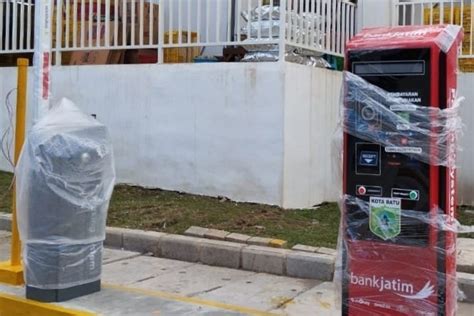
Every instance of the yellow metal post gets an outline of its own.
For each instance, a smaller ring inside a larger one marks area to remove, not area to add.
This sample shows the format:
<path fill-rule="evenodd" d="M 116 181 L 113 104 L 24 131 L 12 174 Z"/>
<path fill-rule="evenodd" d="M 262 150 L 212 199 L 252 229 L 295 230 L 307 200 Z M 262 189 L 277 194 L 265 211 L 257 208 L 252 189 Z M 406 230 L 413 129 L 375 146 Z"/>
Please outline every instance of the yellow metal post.
<path fill-rule="evenodd" d="M 24 283 L 23 276 L 23 270 L 21 262 L 21 247 L 17 222 L 16 205 L 16 194 L 15 183 L 13 189 L 12 214 L 12 227 L 11 250 L 11 261 L 0 263 L 0 282 L 16 285 L 20 285 Z M 25 136 L 26 114 L 27 80 L 27 73 L 30 60 L 21 58 L 17 60 L 18 71 L 17 92 L 16 121 L 15 130 L 15 142 L 14 163 L 17 164 L 24 142 Z"/>

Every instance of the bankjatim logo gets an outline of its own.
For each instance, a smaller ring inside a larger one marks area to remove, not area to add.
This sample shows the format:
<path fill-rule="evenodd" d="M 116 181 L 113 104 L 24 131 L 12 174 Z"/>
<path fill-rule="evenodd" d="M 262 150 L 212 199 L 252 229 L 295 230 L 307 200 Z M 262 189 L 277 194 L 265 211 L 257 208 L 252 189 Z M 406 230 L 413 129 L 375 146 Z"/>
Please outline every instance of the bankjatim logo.
<path fill-rule="evenodd" d="M 389 279 L 382 277 L 378 277 L 374 275 L 370 276 L 359 276 L 351 272 L 350 276 L 350 280 L 351 284 L 366 287 L 377 289 L 380 292 L 390 291 L 397 295 L 408 299 L 419 300 L 428 298 L 434 294 L 434 288 L 430 281 L 426 282 L 423 288 L 416 292 L 413 283 L 405 282 L 399 279 Z"/>

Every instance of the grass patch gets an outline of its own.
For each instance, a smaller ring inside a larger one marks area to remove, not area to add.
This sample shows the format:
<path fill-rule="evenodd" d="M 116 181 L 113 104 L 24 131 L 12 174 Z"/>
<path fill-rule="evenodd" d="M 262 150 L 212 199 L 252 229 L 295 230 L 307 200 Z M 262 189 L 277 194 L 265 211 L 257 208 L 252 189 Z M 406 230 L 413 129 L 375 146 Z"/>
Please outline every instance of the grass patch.
<path fill-rule="evenodd" d="M 290 246 L 299 243 L 316 246 L 336 247 L 340 215 L 337 203 L 326 203 L 316 209 L 298 210 L 286 210 L 278 207 L 251 203 L 238 203 L 228 200 L 169 191 L 147 189 L 131 186 L 117 185 L 112 198 L 108 219 L 108 225 L 119 227 L 150 230 L 181 234 L 191 225 L 220 229 L 257 236 L 277 238 L 287 240 Z M 11 199 L 7 191 L 11 181 L 11 174 L 0 172 L 0 196 L 5 196 L 0 202 L 0 210 L 9 211 Z M 459 221 L 465 225 L 474 225 L 474 213 L 468 211 L 469 207 L 461 207 L 459 211 Z M 473 233 L 468 237 L 474 237 Z"/>
<path fill-rule="evenodd" d="M 299 243 L 321 246 L 332 247 L 336 246 L 339 222 L 339 211 L 337 205 L 333 203 L 326 204 L 317 209 L 311 210 L 284 210 L 278 207 L 251 203 L 240 203 L 216 198 L 159 190 L 149 190 L 137 187 L 119 185 L 115 189 L 111 204 L 108 220 L 109 225 L 121 227 L 136 228 L 174 233 L 182 233 L 192 225 L 218 229 L 258 236 L 271 237 L 285 239 L 292 245 Z"/>
<path fill-rule="evenodd" d="M 12 194 L 10 188 L 12 181 L 12 175 L 13 174 L 0 171 L 0 211 L 6 212 L 10 212 L 12 200 Z"/>

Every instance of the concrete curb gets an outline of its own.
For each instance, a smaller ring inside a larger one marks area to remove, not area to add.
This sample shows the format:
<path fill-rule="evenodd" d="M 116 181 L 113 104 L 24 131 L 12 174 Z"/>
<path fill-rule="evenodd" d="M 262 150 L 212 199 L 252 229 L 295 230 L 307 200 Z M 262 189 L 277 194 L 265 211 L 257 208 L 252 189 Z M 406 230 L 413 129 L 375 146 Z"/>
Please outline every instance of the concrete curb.
<path fill-rule="evenodd" d="M 204 264 L 258 272 L 262 272 L 293 277 L 332 281 L 334 275 L 335 257 L 333 249 L 309 247 L 300 245 L 293 250 L 243 244 L 234 242 L 156 232 L 110 227 L 106 227 L 105 246 L 143 253 L 151 253 L 158 257 L 173 259 L 190 262 L 200 262 Z M 459 289 L 464 293 L 463 301 L 474 302 L 474 274 L 459 272 L 457 273 Z M 11 231 L 11 214 L 0 213 L 0 230 Z"/>
<path fill-rule="evenodd" d="M 284 240 L 268 238 L 261 237 L 257 237 L 236 233 L 232 233 L 222 230 L 208 228 L 196 226 L 191 226 L 182 234 L 186 236 L 204 238 L 216 240 L 228 241 L 250 245 L 263 246 L 267 246 L 275 248 L 287 248 L 288 243 Z"/>
<path fill-rule="evenodd" d="M 474 274 L 473 274 L 458 272 L 457 275 L 457 280 L 459 289 L 462 293 L 464 297 L 462 301 L 474 303 Z"/>
<path fill-rule="evenodd" d="M 4 213 L 0 213 L 0 230 L 9 231 L 11 231 L 11 221 L 12 219 L 11 214 Z"/>
<path fill-rule="evenodd" d="M 178 235 L 127 229 L 107 227 L 105 245 L 111 247 L 144 253 L 151 253 L 159 257 L 190 262 L 199 262 L 210 265 L 259 272 L 263 272 L 278 275 L 308 278 L 315 278 L 325 281 L 333 280 L 335 258 L 327 255 L 306 253 L 302 253 L 286 249 L 249 245 L 227 241 Z M 300 253 L 301 257 L 307 259 L 309 263 L 294 262 L 293 253 Z M 288 265 L 292 269 L 287 269 Z"/>

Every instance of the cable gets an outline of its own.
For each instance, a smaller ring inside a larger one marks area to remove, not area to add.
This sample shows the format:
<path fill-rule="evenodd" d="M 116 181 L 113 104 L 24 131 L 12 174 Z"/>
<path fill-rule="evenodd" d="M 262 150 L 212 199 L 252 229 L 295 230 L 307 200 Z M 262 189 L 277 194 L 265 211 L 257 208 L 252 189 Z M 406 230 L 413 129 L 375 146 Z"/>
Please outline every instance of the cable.
<path fill-rule="evenodd" d="M 7 111 L 8 126 L 3 132 L 0 141 L 0 146 L 1 152 L 5 159 L 10 165 L 15 172 L 15 165 L 12 158 L 11 154 L 14 135 L 14 110 L 13 106 L 10 101 L 11 95 L 18 89 L 14 88 L 7 93 L 5 101 L 6 113 Z M 9 187 L 6 192 L 2 196 L 3 200 L 10 192 L 12 190 L 15 179 L 15 174 L 11 182 Z"/>
<path fill-rule="evenodd" d="M 13 124 L 14 113 L 12 104 L 10 102 L 10 98 L 12 94 L 16 91 L 16 87 L 8 92 L 5 101 L 5 105 L 7 113 L 7 117 L 9 122 L 8 126 L 3 133 L 1 140 L 1 150 L 4 157 L 11 166 L 14 169 L 14 163 L 11 154 L 14 132 L 14 122 Z"/>

